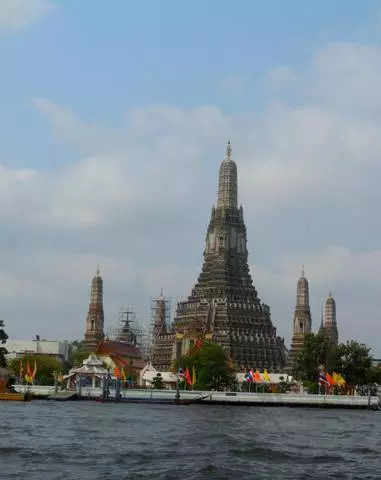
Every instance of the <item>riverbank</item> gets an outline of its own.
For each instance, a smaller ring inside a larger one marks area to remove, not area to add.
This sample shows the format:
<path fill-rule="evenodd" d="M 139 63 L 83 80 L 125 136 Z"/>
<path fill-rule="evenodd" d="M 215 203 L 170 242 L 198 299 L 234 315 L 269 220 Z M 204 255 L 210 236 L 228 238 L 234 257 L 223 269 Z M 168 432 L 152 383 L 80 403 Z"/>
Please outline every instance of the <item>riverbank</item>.
<path fill-rule="evenodd" d="M 275 406 L 325 408 L 358 409 L 380 410 L 380 400 L 378 396 L 358 396 L 330 395 L 286 394 L 264 393 L 229 392 L 181 391 L 180 396 L 181 403 L 188 404 L 194 403 L 206 405 L 253 406 Z M 99 400 L 102 396 L 102 389 L 98 388 L 84 387 L 77 391 L 55 391 L 54 387 L 32 386 L 28 390 L 37 399 L 44 399 L 61 401 L 80 400 Z M 126 389 L 121 392 L 120 403 L 153 403 L 176 404 L 176 398 L 175 390 Z M 16 384 L 15 389 L 20 393 L 25 392 L 26 386 Z M 110 389 L 110 401 L 115 401 L 115 390 Z"/>

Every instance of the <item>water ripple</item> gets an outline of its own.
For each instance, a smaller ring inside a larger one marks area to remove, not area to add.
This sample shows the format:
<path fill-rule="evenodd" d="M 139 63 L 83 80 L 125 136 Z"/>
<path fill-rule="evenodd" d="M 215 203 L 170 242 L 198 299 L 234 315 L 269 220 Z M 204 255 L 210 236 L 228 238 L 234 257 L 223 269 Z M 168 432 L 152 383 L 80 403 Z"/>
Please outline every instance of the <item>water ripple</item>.
<path fill-rule="evenodd" d="M 375 412 L 274 408 L 171 406 L 97 404 L 88 402 L 32 402 L 27 404 L 1 404 L 2 434 L 0 440 L 0 479 L 19 479 L 27 476 L 28 480 L 86 480 L 121 479 L 190 480 L 217 479 L 222 480 L 275 479 L 381 479 L 381 415 Z"/>

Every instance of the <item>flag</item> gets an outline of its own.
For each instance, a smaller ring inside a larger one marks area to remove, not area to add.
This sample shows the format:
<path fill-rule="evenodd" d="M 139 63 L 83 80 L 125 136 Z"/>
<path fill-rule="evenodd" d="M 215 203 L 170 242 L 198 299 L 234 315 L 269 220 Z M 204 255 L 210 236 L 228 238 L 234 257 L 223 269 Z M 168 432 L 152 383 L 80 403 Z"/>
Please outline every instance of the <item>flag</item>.
<path fill-rule="evenodd" d="M 327 372 L 325 375 L 325 377 L 329 385 L 332 386 L 336 383 L 335 382 L 331 375 Z"/>
<path fill-rule="evenodd" d="M 335 372 L 333 372 L 333 379 L 336 385 L 342 386 L 346 384 L 346 382 L 344 378 L 339 374 Z"/>
<path fill-rule="evenodd" d="M 267 369 L 264 369 L 263 377 L 266 382 L 270 382 L 271 380 L 269 375 Z"/>
<path fill-rule="evenodd" d="M 195 368 L 193 365 L 192 374 L 192 385 L 195 385 L 196 383 L 196 373 Z"/>
<path fill-rule="evenodd" d="M 122 366 L 121 372 L 121 376 L 124 382 L 126 382 L 126 376 L 124 368 Z"/>
<path fill-rule="evenodd" d="M 119 379 L 121 375 L 121 371 L 119 367 L 116 367 L 114 371 L 114 376 L 118 379 Z"/>
<path fill-rule="evenodd" d="M 192 379 L 188 368 L 187 366 L 185 373 L 185 378 L 186 382 L 190 385 L 192 385 Z"/>
<path fill-rule="evenodd" d="M 254 378 L 255 382 L 259 382 L 263 380 L 263 379 L 259 371 L 257 370 L 259 369 L 257 369 L 254 374 Z"/>
<path fill-rule="evenodd" d="M 30 367 L 29 361 L 27 361 L 26 370 L 25 379 L 27 383 L 31 383 L 32 381 L 32 373 Z"/>
<path fill-rule="evenodd" d="M 339 376 L 339 384 L 341 385 L 345 385 L 346 383 L 346 381 L 340 373 Z"/>
<path fill-rule="evenodd" d="M 22 383 L 24 377 L 24 373 L 23 364 L 21 360 L 20 363 L 20 369 L 19 378 L 19 382 Z"/>
<path fill-rule="evenodd" d="M 178 375 L 178 380 L 180 381 L 184 380 L 185 376 L 184 372 L 182 368 L 179 368 Z"/>
<path fill-rule="evenodd" d="M 32 373 L 31 376 L 32 381 L 34 381 L 35 377 L 37 373 L 37 369 L 36 360 L 34 363 L 34 368 Z"/>
<path fill-rule="evenodd" d="M 324 372 L 323 371 L 319 373 L 319 383 L 322 385 L 328 386 L 329 384 L 329 383 Z"/>

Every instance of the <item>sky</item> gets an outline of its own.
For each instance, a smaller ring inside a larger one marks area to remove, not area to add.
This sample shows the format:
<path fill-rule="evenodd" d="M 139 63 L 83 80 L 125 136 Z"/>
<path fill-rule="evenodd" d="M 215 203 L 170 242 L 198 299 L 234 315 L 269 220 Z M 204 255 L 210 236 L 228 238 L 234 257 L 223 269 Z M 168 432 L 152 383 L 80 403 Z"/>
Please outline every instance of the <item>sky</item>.
<path fill-rule="evenodd" d="M 91 281 L 98 264 L 104 281 L 105 330 L 116 327 L 121 309 L 132 308 L 140 325 L 146 329 L 151 316 L 151 298 L 159 295 L 161 288 L 171 300 L 173 317 L 177 302 L 188 297 L 200 271 L 207 225 L 216 196 L 218 168 L 230 139 L 238 169 L 239 199 L 244 208 L 251 272 L 260 298 L 269 305 L 278 334 L 290 343 L 297 282 L 303 265 L 309 282 L 313 329 L 319 328 L 321 309 L 330 291 L 336 300 L 340 341 L 356 339 L 372 347 L 375 356 L 381 357 L 379 293 L 381 276 L 381 225 L 378 210 L 381 200 L 381 8 L 378 0 L 266 1 L 242 0 L 233 6 L 230 0 L 161 1 L 42 0 L 0 0 L 0 63 L 1 67 L 0 110 L 0 314 L 11 338 L 83 339 Z"/>

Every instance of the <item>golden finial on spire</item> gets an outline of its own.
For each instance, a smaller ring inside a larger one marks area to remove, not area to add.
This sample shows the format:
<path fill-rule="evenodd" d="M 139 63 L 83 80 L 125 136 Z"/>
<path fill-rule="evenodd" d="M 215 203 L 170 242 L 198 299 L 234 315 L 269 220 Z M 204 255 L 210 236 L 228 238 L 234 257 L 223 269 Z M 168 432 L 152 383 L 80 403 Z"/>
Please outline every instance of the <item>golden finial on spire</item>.
<path fill-rule="evenodd" d="M 228 160 L 231 160 L 232 152 L 232 148 L 230 140 L 229 140 L 227 144 L 226 155 Z"/>

